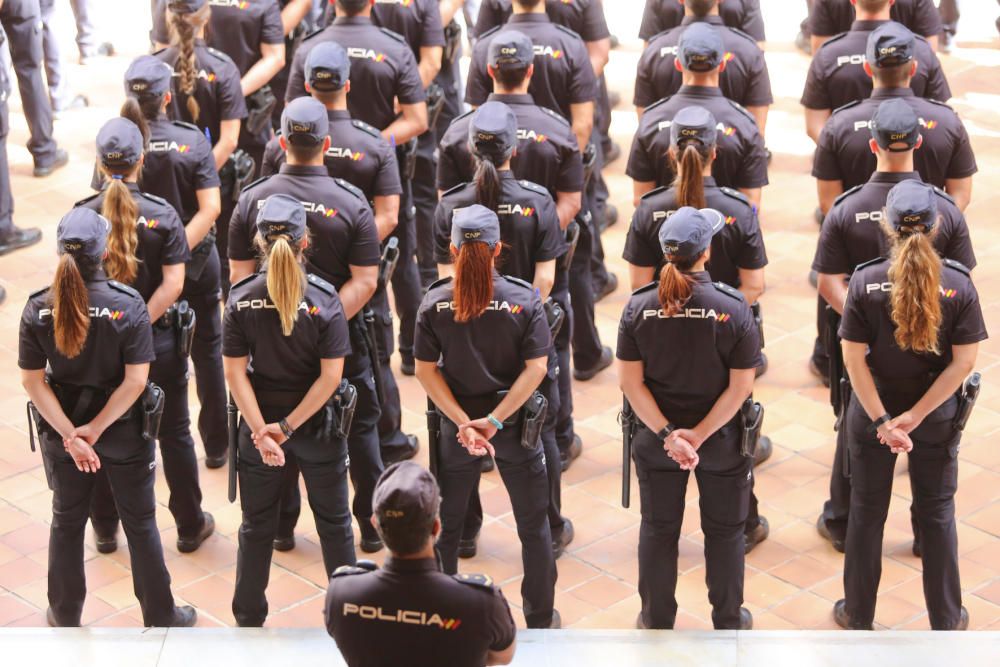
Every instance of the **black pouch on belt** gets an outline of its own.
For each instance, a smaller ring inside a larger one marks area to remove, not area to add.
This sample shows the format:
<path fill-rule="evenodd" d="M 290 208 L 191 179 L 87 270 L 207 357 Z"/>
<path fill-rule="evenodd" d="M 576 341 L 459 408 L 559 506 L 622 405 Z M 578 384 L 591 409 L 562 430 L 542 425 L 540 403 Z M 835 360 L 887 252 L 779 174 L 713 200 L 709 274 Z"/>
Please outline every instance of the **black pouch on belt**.
<path fill-rule="evenodd" d="M 177 333 L 178 351 L 182 357 L 186 357 L 190 356 L 193 343 L 196 324 L 196 314 L 185 299 L 177 303 L 174 324 Z"/>
<path fill-rule="evenodd" d="M 583 185 L 584 191 L 586 191 L 588 184 L 592 177 L 596 167 L 597 157 L 597 148 L 595 144 L 591 142 L 586 147 L 582 154 L 583 170 L 584 174 Z"/>
<path fill-rule="evenodd" d="M 377 280 L 379 289 L 389 284 L 398 262 L 400 256 L 399 245 L 399 239 L 396 237 L 389 237 L 386 241 L 382 253 L 378 269 L 378 275 Z"/>
<path fill-rule="evenodd" d="M 331 415 L 336 421 L 336 426 L 330 425 L 330 432 L 337 437 L 346 439 L 350 432 L 357 404 L 357 389 L 346 380 L 342 380 L 338 389 L 334 394 L 330 411 Z M 327 429 L 326 424 L 323 431 Z"/>
<path fill-rule="evenodd" d="M 428 119 L 428 128 L 435 128 L 445 103 L 444 92 L 440 85 L 432 82 L 426 89 L 426 100 Z"/>
<path fill-rule="evenodd" d="M 192 281 L 197 281 L 202 275 L 210 257 L 212 248 L 215 247 L 217 233 L 214 224 L 205 236 L 191 251 L 191 259 L 185 264 L 185 278 Z"/>
<path fill-rule="evenodd" d="M 238 148 L 229 158 L 219 171 L 219 175 L 221 183 L 221 196 L 223 200 L 230 198 L 232 202 L 237 202 L 244 187 L 251 182 L 256 165 L 256 161 L 244 150 Z"/>
<path fill-rule="evenodd" d="M 954 420 L 954 428 L 961 433 L 965 427 L 978 398 L 981 387 L 981 374 L 978 372 L 973 372 L 965 381 L 959 393 L 958 408 Z"/>
<path fill-rule="evenodd" d="M 753 458 L 761 431 L 764 414 L 764 408 L 759 402 L 755 402 L 751 396 L 744 401 L 740 411 L 742 425 L 741 452 L 742 456 Z"/>
<path fill-rule="evenodd" d="M 574 219 L 568 225 L 565 231 L 565 239 L 568 247 L 566 252 L 557 261 L 557 265 L 558 269 L 568 271 L 571 265 L 579 241 L 581 230 L 580 224 Z"/>
<path fill-rule="evenodd" d="M 540 392 L 536 391 L 529 398 L 521 408 L 522 415 L 521 446 L 527 449 L 534 449 L 538 447 L 548 408 L 548 401 Z"/>
<path fill-rule="evenodd" d="M 396 150 L 397 159 L 399 166 L 400 175 L 403 181 L 411 181 L 415 174 L 418 143 L 416 137 L 401 145 L 397 145 Z"/>
<path fill-rule="evenodd" d="M 550 330 L 551 337 L 555 339 L 564 323 L 566 314 L 561 305 L 550 296 L 546 300 L 543 305 L 544 310 Z"/>
<path fill-rule="evenodd" d="M 270 123 L 273 111 L 278 102 L 269 85 L 265 85 L 245 98 L 248 111 L 246 126 L 247 131 L 253 135 L 260 135 Z"/>
<path fill-rule="evenodd" d="M 155 440 L 158 435 L 165 402 L 165 392 L 157 385 L 149 381 L 140 399 L 142 410 L 142 438 L 148 441 Z"/>
<path fill-rule="evenodd" d="M 444 27 L 445 44 L 442 56 L 442 65 L 447 64 L 453 64 L 460 52 L 462 39 L 462 29 L 459 23 L 453 18 L 449 24 Z"/>

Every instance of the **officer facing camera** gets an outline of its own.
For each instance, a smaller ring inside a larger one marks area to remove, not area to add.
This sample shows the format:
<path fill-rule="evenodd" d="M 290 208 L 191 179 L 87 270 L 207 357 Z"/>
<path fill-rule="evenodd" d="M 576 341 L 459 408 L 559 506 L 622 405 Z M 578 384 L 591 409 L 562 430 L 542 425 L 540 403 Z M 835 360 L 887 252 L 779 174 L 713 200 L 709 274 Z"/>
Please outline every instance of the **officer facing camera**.
<path fill-rule="evenodd" d="M 331 575 L 324 612 L 327 631 L 334 638 L 348 666 L 500 665 L 509 664 L 515 653 L 516 629 L 505 597 L 486 575 L 463 574 L 450 576 L 442 572 L 435 555 L 434 542 L 442 529 L 438 512 L 441 502 L 436 480 L 427 470 L 412 462 L 401 462 L 388 467 L 375 488 L 373 524 L 390 552 L 380 571 L 370 561 L 340 568 Z"/>

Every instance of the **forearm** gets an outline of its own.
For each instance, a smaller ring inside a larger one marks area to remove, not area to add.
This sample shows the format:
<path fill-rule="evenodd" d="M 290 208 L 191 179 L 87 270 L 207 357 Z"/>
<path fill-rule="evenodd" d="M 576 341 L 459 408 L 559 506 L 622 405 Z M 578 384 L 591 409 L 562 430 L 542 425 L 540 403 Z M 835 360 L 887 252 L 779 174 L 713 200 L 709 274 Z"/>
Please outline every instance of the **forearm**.
<path fill-rule="evenodd" d="M 718 398 L 709 412 L 693 429 L 698 435 L 701 442 L 703 442 L 732 420 L 752 390 L 752 384 L 748 387 L 736 385 L 731 382 L 729 386 Z"/>
<path fill-rule="evenodd" d="M 842 341 L 842 346 L 844 361 L 851 384 L 852 390 L 869 418 L 873 421 L 886 413 L 884 405 L 877 391 L 872 374 L 865 360 L 866 344 L 847 341 Z"/>
<path fill-rule="evenodd" d="M 927 391 L 911 409 L 921 420 L 940 406 L 958 390 L 972 370 L 972 366 L 955 358 L 938 377 Z"/>
<path fill-rule="evenodd" d="M 633 205 L 637 207 L 642 196 L 651 191 L 656 187 L 655 181 L 641 181 L 633 180 Z"/>
<path fill-rule="evenodd" d="M 745 195 L 749 199 L 751 204 L 756 208 L 759 216 L 762 194 L 762 188 L 759 187 L 755 188 L 739 188 L 739 191 Z"/>
<path fill-rule="evenodd" d="M 542 302 L 547 299 L 554 283 L 555 273 L 555 260 L 536 263 L 534 277 L 532 284 L 538 291 Z"/>
<path fill-rule="evenodd" d="M 447 26 L 453 19 L 457 12 L 461 9 L 464 4 L 465 0 L 441 0 L 439 3 L 439 10 L 441 17 L 443 26 Z"/>
<path fill-rule="evenodd" d="M 838 196 L 843 193 L 843 180 L 823 180 L 817 179 L 817 186 L 818 202 L 821 210 L 824 216 L 829 212 Z"/>
<path fill-rule="evenodd" d="M 492 411 L 493 416 L 500 421 L 504 421 L 519 410 L 537 388 L 545 377 L 546 369 L 546 358 L 542 358 L 540 365 L 536 360 L 529 360 L 524 369 L 519 375 L 507 393 L 498 405 Z"/>
<path fill-rule="evenodd" d="M 651 432 L 656 433 L 669 423 L 669 418 L 663 414 L 646 384 L 641 381 L 626 381 L 622 380 L 621 387 L 623 392 L 636 416 Z"/>
<path fill-rule="evenodd" d="M 388 196 L 375 196 L 374 201 L 374 209 L 373 213 L 379 241 L 383 241 L 394 231 L 398 224 L 398 218 L 400 202 L 400 195 L 390 195 Z"/>
<path fill-rule="evenodd" d="M 963 213 L 971 200 L 972 184 L 972 177 L 967 177 L 958 179 L 946 179 L 945 186 L 945 191 L 955 200 L 955 204 Z"/>
<path fill-rule="evenodd" d="M 640 266 L 629 263 L 629 268 L 630 288 L 634 291 L 647 284 L 653 280 L 655 276 L 655 267 Z"/>
<path fill-rule="evenodd" d="M 600 40 L 590 41 L 585 43 L 593 70 L 596 77 L 600 77 L 603 73 L 605 67 L 609 61 L 610 48 L 611 46 L 610 38 L 605 38 Z"/>
<path fill-rule="evenodd" d="M 223 356 L 223 361 L 226 381 L 235 402 L 244 420 L 253 433 L 259 432 L 266 424 L 263 417 L 247 372 L 247 357 L 236 358 Z"/>
<path fill-rule="evenodd" d="M 27 371 L 21 370 L 22 383 L 29 397 L 44 420 L 65 439 L 73 431 L 74 426 L 66 414 L 50 386 L 44 380 L 44 371 Z"/>
<path fill-rule="evenodd" d="M 278 45 L 262 45 L 262 47 L 272 47 L 266 49 L 262 56 L 246 73 L 241 80 L 241 86 L 244 97 L 251 95 L 268 83 L 283 67 L 285 63 L 284 44 Z"/>
<path fill-rule="evenodd" d="M 221 170 L 237 147 L 241 123 L 240 119 L 228 120 L 220 122 L 220 136 L 217 142 L 213 147 L 212 151 L 216 166 L 216 170 Z"/>
<path fill-rule="evenodd" d="M 746 269 L 740 268 L 738 271 L 740 282 L 740 291 L 748 304 L 755 304 L 764 291 L 765 285 L 763 268 L 757 269 Z"/>
<path fill-rule="evenodd" d="M 288 424 L 293 430 L 297 430 L 318 412 L 330 399 L 339 386 L 342 375 L 341 371 L 334 374 L 321 373 L 300 402 L 285 418 Z"/>
<path fill-rule="evenodd" d="M 164 279 L 159 286 L 154 292 L 147 303 L 147 308 L 149 312 L 150 321 L 154 323 L 178 300 L 183 288 L 183 273 L 181 273 L 181 280 L 177 281 Z"/>
<path fill-rule="evenodd" d="M 470 421 L 469 415 L 461 408 L 435 362 L 416 360 L 416 377 L 432 402 L 443 415 L 457 425 L 466 423 Z"/>
<path fill-rule="evenodd" d="M 344 283 L 338 293 L 347 319 L 352 319 L 365 305 L 374 293 L 377 286 L 377 271 L 375 281 L 351 279 Z"/>
<path fill-rule="evenodd" d="M 561 227 L 564 231 L 582 208 L 582 192 L 557 192 L 555 204 Z"/>
<path fill-rule="evenodd" d="M 818 279 L 818 289 L 820 294 L 823 298 L 837 313 L 842 315 L 847 295 L 847 291 L 846 274 L 819 274 Z"/>
<path fill-rule="evenodd" d="M 815 109 L 805 108 L 806 131 L 810 138 L 817 144 L 825 123 L 831 114 L 831 109 Z"/>
<path fill-rule="evenodd" d="M 102 432 L 129 410 L 135 403 L 145 390 L 147 375 L 140 377 L 131 377 L 127 374 L 123 381 L 111 395 L 102 410 L 90 422 L 98 432 Z M 148 373 L 148 364 L 143 364 L 146 368 Z"/>
<path fill-rule="evenodd" d="M 207 191 L 198 191 L 199 209 L 188 222 L 185 231 L 189 249 L 193 249 L 201 242 L 212 227 L 221 212 L 219 188 L 213 188 Z M 206 199 L 211 200 L 208 204 L 201 204 L 202 192 L 206 192 Z"/>
<path fill-rule="evenodd" d="M 229 260 L 230 272 L 230 280 L 233 285 L 254 273 L 256 268 L 256 262 L 253 260 Z"/>
<path fill-rule="evenodd" d="M 418 64 L 418 71 L 423 87 L 426 89 L 435 78 L 441 69 L 443 48 L 438 45 L 433 47 L 420 47 L 420 61 Z"/>
<path fill-rule="evenodd" d="M 281 12 L 281 17 L 284 35 L 287 36 L 298 26 L 308 13 L 311 8 L 312 0 L 291 0 Z"/>
<path fill-rule="evenodd" d="M 755 106 L 747 107 L 747 109 L 753 116 L 757 124 L 761 136 L 764 136 L 765 132 L 769 108 L 769 106 L 765 105 L 763 106 Z"/>
<path fill-rule="evenodd" d="M 387 140 L 392 141 L 398 146 L 423 133 L 428 129 L 428 118 L 426 104 L 422 102 L 417 104 L 407 105 L 402 105 L 402 114 L 381 132 L 382 136 Z"/>

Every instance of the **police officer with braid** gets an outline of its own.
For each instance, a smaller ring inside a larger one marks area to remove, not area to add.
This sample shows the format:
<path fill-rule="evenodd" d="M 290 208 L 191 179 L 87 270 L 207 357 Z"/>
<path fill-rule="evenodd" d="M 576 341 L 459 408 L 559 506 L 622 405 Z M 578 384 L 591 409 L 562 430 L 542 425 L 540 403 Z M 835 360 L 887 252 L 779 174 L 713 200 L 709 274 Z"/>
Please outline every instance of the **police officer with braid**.
<path fill-rule="evenodd" d="M 308 244 L 306 215 L 301 200 L 282 194 L 267 197 L 256 216 L 257 241 L 264 259 L 262 271 L 233 285 L 224 318 L 224 360 L 227 381 L 241 416 L 239 427 L 239 484 L 243 521 L 240 528 L 235 591 L 231 607 L 240 627 L 262 627 L 268 612 L 266 593 L 278 520 L 277 508 L 287 456 L 294 456 L 303 474 L 320 541 L 324 566 L 328 572 L 355 562 L 347 489 L 347 445 L 337 434 L 332 411 L 333 395 L 341 384 L 345 357 L 352 351 L 346 314 L 334 286 L 303 268 L 303 248 Z"/>
<path fill-rule="evenodd" d="M 101 192 L 76 204 L 102 214 L 110 223 L 107 255 L 104 262 L 108 277 L 135 288 L 147 303 L 153 326 L 153 339 L 156 358 L 150 367 L 149 378 L 165 392 L 162 423 L 158 438 L 170 495 L 168 505 L 177 526 L 177 549 L 182 552 L 194 552 L 214 531 L 214 517 L 201 509 L 202 494 L 199 483 L 195 445 L 190 431 L 186 363 L 187 352 L 181 348 L 183 339 L 191 336 L 195 321 L 182 319 L 183 305 L 176 303 L 185 281 L 185 264 L 191 257 L 184 228 L 175 210 L 166 200 L 141 191 L 137 183 L 143 162 L 143 137 L 138 127 L 127 119 L 118 117 L 108 121 L 97 134 L 97 154 L 106 185 Z M 91 514 L 100 553 L 115 552 L 118 517 L 109 478 L 99 474 L 92 504 Z"/>
<path fill-rule="evenodd" d="M 53 494 L 49 549 L 47 622 L 53 627 L 79 627 L 86 593 L 84 565 L 84 534 L 97 472 L 102 471 L 111 481 L 128 538 L 132 577 L 145 626 L 193 626 L 198 616 L 192 607 L 175 607 L 156 522 L 155 477 L 155 445 L 151 439 L 143 439 L 142 396 L 146 388 L 150 362 L 156 357 L 147 304 L 136 290 L 108 278 L 103 268 L 110 226 L 107 220 L 89 208 L 75 208 L 60 220 L 56 233 L 59 257 L 52 286 L 31 294 L 21 316 L 18 361 L 23 385 L 34 407 L 33 422 L 38 428 L 47 478 Z"/>
<path fill-rule="evenodd" d="M 739 290 L 746 302 L 753 307 L 764 290 L 764 268 L 768 262 L 761 230 L 755 211 L 746 198 L 737 191 L 716 185 L 710 174 L 717 141 L 716 119 L 702 107 L 688 107 L 677 113 L 671 126 L 671 146 L 668 158 L 676 164 L 677 178 L 671 188 L 659 188 L 644 195 L 635 211 L 625 242 L 623 257 L 629 264 L 631 286 L 636 290 L 658 279 L 666 263 L 659 239 L 659 233 L 666 220 L 683 207 L 704 208 L 709 207 L 723 214 L 725 223 L 711 239 L 712 255 L 705 267 L 711 278 Z M 752 491 L 744 535 L 747 554 L 769 535 L 767 518 L 759 516 L 757 496 Z M 769 438 L 763 435 L 755 448 L 754 465 L 760 465 L 772 455 L 773 447 Z M 763 364 L 755 371 L 759 377 L 766 370 L 767 358 L 762 354 Z"/>
<path fill-rule="evenodd" d="M 638 628 L 672 629 L 676 618 L 677 546 L 680 536 L 689 473 L 694 470 L 699 489 L 702 528 L 705 535 L 706 578 L 715 629 L 751 629 L 752 615 L 743 605 L 744 531 L 752 485 L 752 459 L 741 452 L 740 406 L 752 392 L 755 370 L 761 363 L 759 336 L 748 305 L 739 291 L 720 282 L 713 283 L 706 269 L 714 236 L 726 222 L 718 210 L 682 207 L 665 221 L 658 233 L 666 263 L 659 280 L 634 292 L 623 313 L 619 329 L 618 353 L 620 385 L 640 424 L 632 447 L 640 489 L 642 517 L 639 538 L 639 591 L 643 606 L 636 623 Z"/>
<path fill-rule="evenodd" d="M 890 191 L 886 205 L 885 232 L 890 246 L 888 256 L 857 267 L 848 286 L 840 328 L 845 366 L 854 390 L 845 421 L 850 456 L 851 494 L 844 574 L 845 597 L 834 605 L 835 621 L 846 629 L 872 629 L 881 572 L 882 540 L 892 489 L 897 454 L 907 453 L 914 516 L 924 544 L 922 555 L 923 589 L 932 630 L 967 630 L 969 612 L 962 606 L 954 500 L 958 479 L 958 451 L 961 439 L 960 406 L 967 398 L 959 391 L 974 366 L 980 342 L 988 338 L 978 296 L 966 267 L 952 260 L 940 258 L 931 240 L 937 223 L 937 197 L 931 188 L 914 181 L 902 181 Z"/>
<path fill-rule="evenodd" d="M 416 375 L 442 418 L 437 466 L 442 498 L 441 515 L 442 531 L 437 544 L 445 573 L 457 572 L 457 552 L 471 493 L 480 477 L 481 456 L 493 456 L 509 494 L 521 544 L 524 573 L 521 589 L 525 619 L 529 628 L 561 627 L 560 617 L 553 607 L 556 570 L 546 509 L 548 492 L 543 447 L 527 426 L 524 407 L 546 376 L 552 341 L 542 303 L 529 283 L 496 273 L 495 260 L 501 251 L 499 222 L 495 213 L 478 204 L 455 210 L 452 221 L 451 250 L 455 257 L 455 275 L 432 284 L 420 308 L 416 341 Z"/>
<path fill-rule="evenodd" d="M 331 141 L 326 107 L 308 96 L 291 101 L 283 112 L 281 142 L 287 154 L 285 163 L 276 175 L 261 179 L 244 190 L 230 225 L 230 258 L 233 275 L 241 279 L 254 272 L 259 255 L 254 245 L 256 215 L 269 197 L 279 194 L 292 197 L 301 203 L 312 238 L 306 257 L 308 270 L 335 286 L 350 326 L 352 352 L 345 363 L 344 375 L 358 391 L 358 408 L 348 438 L 352 479 L 356 490 L 353 509 L 360 526 L 362 551 L 376 552 L 383 547 L 370 523 L 372 490 L 383 469 L 377 439 L 379 405 L 369 347 L 365 338 L 363 309 L 376 290 L 380 255 L 378 238 L 371 212 L 361 192 L 345 181 L 331 178 L 323 162 Z M 296 469 L 289 465 L 286 469 L 281 525 L 277 537 L 280 551 L 294 546 L 293 530 L 298 516 L 300 500 L 292 487 L 297 487 Z"/>

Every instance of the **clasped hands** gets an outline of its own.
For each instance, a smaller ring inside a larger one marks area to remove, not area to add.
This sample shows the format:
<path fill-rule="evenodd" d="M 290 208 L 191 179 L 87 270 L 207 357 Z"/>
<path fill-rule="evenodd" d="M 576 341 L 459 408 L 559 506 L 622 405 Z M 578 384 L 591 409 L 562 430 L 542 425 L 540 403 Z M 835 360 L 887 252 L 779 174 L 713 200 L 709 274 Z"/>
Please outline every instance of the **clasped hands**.
<path fill-rule="evenodd" d="M 73 429 L 63 440 L 64 449 L 70 454 L 78 470 L 85 473 L 95 473 L 101 468 L 101 461 L 94 447 L 102 432 L 89 423 Z"/>
<path fill-rule="evenodd" d="M 893 454 L 907 453 L 912 450 L 913 444 L 909 434 L 921 424 L 922 418 L 910 411 L 906 411 L 877 428 L 877 439 L 884 445 L 888 446 Z"/>
<path fill-rule="evenodd" d="M 670 458 L 676 462 L 682 470 L 690 471 L 695 469 L 699 461 L 697 450 L 704 440 L 692 429 L 674 429 L 664 441 L 664 449 Z"/>
<path fill-rule="evenodd" d="M 470 455 L 478 457 L 486 456 L 495 457 L 495 451 L 490 439 L 497 433 L 497 429 L 487 418 L 483 417 L 459 424 L 456 438 Z"/>
<path fill-rule="evenodd" d="M 285 457 L 282 446 L 288 439 L 277 422 L 266 424 L 256 432 L 252 433 L 251 437 L 255 447 L 259 451 L 264 464 L 273 467 L 279 467 L 285 465 Z"/>

